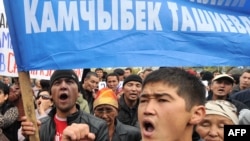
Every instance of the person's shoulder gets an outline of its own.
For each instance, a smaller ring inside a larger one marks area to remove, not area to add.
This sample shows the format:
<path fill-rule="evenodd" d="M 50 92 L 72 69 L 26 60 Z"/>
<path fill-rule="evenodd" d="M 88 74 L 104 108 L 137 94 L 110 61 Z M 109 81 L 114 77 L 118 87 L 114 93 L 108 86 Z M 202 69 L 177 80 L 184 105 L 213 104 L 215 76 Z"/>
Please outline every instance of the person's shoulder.
<path fill-rule="evenodd" d="M 49 116 L 45 116 L 39 119 L 41 123 L 41 125 L 48 123 L 49 123 L 49 120 L 50 122 L 52 118 Z"/>
<path fill-rule="evenodd" d="M 83 119 L 82 122 L 84 122 L 88 124 L 90 125 L 88 126 L 92 126 L 98 128 L 100 127 L 98 126 L 105 125 L 106 125 L 106 121 L 104 121 L 104 120 L 97 117 L 93 115 L 81 110 L 81 119 Z"/>
<path fill-rule="evenodd" d="M 230 97 L 234 98 L 247 97 L 245 96 L 249 97 L 250 95 L 250 89 L 245 89 L 247 90 L 242 90 L 237 92 L 230 95 Z"/>
<path fill-rule="evenodd" d="M 243 109 L 240 111 L 239 118 L 239 124 L 244 125 L 249 125 L 250 123 L 250 110 L 248 109 Z"/>
<path fill-rule="evenodd" d="M 237 109 L 237 111 L 241 111 L 243 109 L 248 109 L 248 106 L 245 104 L 243 104 L 245 103 L 237 99 L 232 98 L 228 97 L 230 98 L 227 98 L 227 101 L 231 102 Z"/>
<path fill-rule="evenodd" d="M 119 127 L 118 128 L 128 132 L 131 133 L 136 133 L 140 134 L 140 132 L 139 128 L 129 125 L 127 125 L 121 122 L 117 119 L 117 124 Z"/>
<path fill-rule="evenodd" d="M 127 136 L 127 139 L 130 140 L 139 140 L 137 141 L 141 140 L 141 133 L 139 128 L 129 125 L 128 125 L 121 123 L 117 118 L 116 123 L 116 127 L 115 131 L 117 135 L 118 134 L 120 136 L 125 136 L 123 135 Z"/>
<path fill-rule="evenodd" d="M 88 124 L 89 128 L 89 130 L 93 133 L 97 135 L 98 134 L 99 134 L 98 136 L 108 133 L 108 126 L 106 121 L 100 118 L 96 117 L 95 116 L 85 112 L 86 111 L 81 111 L 81 114 L 79 123 L 83 123 Z"/>
<path fill-rule="evenodd" d="M 41 135 L 41 132 L 46 132 L 44 131 L 48 130 L 49 127 L 53 127 L 53 126 L 52 122 L 53 124 L 52 119 L 53 121 L 52 117 L 48 116 L 44 116 L 46 117 L 43 117 L 39 119 L 38 119 L 41 123 L 39 130 L 40 129 L 39 133 L 40 132 Z"/>

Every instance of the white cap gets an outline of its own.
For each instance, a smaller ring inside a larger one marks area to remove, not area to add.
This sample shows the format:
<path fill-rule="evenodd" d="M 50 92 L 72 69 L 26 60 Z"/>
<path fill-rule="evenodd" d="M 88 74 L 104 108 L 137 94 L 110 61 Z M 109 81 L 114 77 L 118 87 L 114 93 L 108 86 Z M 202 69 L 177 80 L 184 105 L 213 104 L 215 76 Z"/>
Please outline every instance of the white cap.
<path fill-rule="evenodd" d="M 216 75 L 212 80 L 213 81 L 215 81 L 222 78 L 228 79 L 231 83 L 235 83 L 233 82 L 235 81 L 233 77 L 227 74 L 218 74 L 220 75 Z"/>

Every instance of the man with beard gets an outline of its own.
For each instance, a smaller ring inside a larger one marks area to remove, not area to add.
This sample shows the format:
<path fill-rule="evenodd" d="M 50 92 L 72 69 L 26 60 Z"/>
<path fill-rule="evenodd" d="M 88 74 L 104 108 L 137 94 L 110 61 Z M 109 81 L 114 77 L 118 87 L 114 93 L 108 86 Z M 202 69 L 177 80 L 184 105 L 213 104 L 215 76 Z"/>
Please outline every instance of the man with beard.
<path fill-rule="evenodd" d="M 79 107 L 76 103 L 77 98 L 79 93 L 79 84 L 78 77 L 73 70 L 57 70 L 52 74 L 50 81 L 50 92 L 55 106 L 48 115 L 47 117 L 41 119 L 41 122 L 37 122 L 41 124 L 39 130 L 40 141 L 61 141 L 76 140 L 85 139 L 89 141 L 108 141 L 108 135 L 107 124 L 102 120 L 79 109 Z M 34 135 L 35 131 L 34 127 L 32 122 L 27 121 L 27 117 L 22 117 L 22 132 L 24 136 L 30 135 Z M 74 135 L 76 131 L 82 130 L 81 134 Z"/>

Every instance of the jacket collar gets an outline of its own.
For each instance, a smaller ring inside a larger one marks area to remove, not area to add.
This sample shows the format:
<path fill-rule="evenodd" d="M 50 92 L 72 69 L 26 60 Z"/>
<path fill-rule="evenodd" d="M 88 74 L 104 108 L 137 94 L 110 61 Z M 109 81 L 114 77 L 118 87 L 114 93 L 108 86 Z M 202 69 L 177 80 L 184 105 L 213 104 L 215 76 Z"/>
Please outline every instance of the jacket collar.
<path fill-rule="evenodd" d="M 70 123 L 68 122 L 73 121 L 78 118 L 81 110 L 80 111 L 80 106 L 77 104 L 76 103 L 77 112 L 76 112 L 72 114 L 67 117 L 67 122 Z M 47 114 L 51 117 L 54 118 L 54 117 L 56 113 L 56 107 L 54 106 L 50 112 Z"/>
<path fill-rule="evenodd" d="M 128 133 L 124 130 L 122 130 L 123 126 L 122 128 L 122 124 L 117 118 L 116 121 L 115 130 L 116 132 L 114 132 L 120 136 L 121 135 L 125 135 Z M 117 132 L 118 130 L 120 132 Z"/>
<path fill-rule="evenodd" d="M 124 94 L 120 97 L 120 98 L 118 103 L 120 108 L 126 109 L 127 111 L 131 110 L 127 105 L 125 101 Z M 139 104 L 139 100 L 138 98 L 136 105 L 133 107 L 131 108 L 137 110 L 137 108 Z"/>

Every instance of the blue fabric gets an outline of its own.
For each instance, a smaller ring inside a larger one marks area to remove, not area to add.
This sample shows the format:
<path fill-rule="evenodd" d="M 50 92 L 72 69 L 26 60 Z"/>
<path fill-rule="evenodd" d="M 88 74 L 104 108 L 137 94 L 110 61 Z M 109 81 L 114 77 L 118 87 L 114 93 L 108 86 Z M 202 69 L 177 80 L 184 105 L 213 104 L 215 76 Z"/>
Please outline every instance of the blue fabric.
<path fill-rule="evenodd" d="M 129 0 L 112 0 L 108 1 L 100 0 L 59 0 L 4 0 L 4 3 L 17 65 L 19 71 L 50 69 L 94 68 L 99 67 L 152 66 L 216 66 L 227 65 L 248 66 L 250 63 L 249 47 L 250 43 L 250 1 L 244 0 L 218 1 L 220 0 Z"/>

